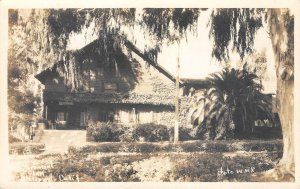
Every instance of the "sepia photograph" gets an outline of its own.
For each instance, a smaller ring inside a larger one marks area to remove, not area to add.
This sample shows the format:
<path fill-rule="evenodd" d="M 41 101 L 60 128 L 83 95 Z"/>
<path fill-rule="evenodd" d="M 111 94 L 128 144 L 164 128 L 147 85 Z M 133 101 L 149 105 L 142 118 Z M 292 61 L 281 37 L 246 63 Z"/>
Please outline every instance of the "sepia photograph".
<path fill-rule="evenodd" d="M 296 179 L 295 167 L 294 112 L 294 78 L 295 10 L 288 8 L 204 8 L 199 7 L 185 8 L 146 7 L 120 8 L 7 8 L 7 66 L 6 70 L 7 88 L 7 131 L 9 172 L 10 182 L 75 182 L 134 182 L 271 182 L 294 183 Z"/>

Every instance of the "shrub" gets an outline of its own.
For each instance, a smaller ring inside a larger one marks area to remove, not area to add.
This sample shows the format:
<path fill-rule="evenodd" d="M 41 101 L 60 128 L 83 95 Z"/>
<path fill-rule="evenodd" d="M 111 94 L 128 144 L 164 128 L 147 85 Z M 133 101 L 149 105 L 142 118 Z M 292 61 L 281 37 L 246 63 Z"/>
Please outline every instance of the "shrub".
<path fill-rule="evenodd" d="M 92 140 L 98 142 L 115 142 L 120 141 L 120 135 L 122 135 L 124 131 L 117 125 L 113 123 L 109 122 L 90 122 L 88 123 L 87 134 L 87 139 L 88 141 Z"/>
<path fill-rule="evenodd" d="M 116 153 L 120 151 L 121 147 L 122 144 L 120 143 L 102 143 L 101 145 L 97 145 L 96 148 L 96 150 L 94 151 L 99 152 L 112 152 Z"/>
<path fill-rule="evenodd" d="M 56 166 L 50 170 L 56 181 L 59 181 L 59 175 L 63 175 L 66 178 L 71 175 L 78 174 L 81 180 L 81 181 L 85 181 L 87 177 L 95 177 L 97 173 L 97 171 L 102 169 L 102 165 L 97 161 L 84 161 L 84 158 L 78 156 L 77 158 L 71 158 L 67 156 L 62 159 L 58 161 Z"/>
<path fill-rule="evenodd" d="M 263 141 L 255 140 L 254 142 L 246 143 L 243 144 L 243 149 L 246 151 L 281 151 L 283 150 L 283 146 L 281 142 L 281 140 Z"/>
<path fill-rule="evenodd" d="M 260 172 L 268 170 L 274 167 L 275 163 L 269 162 L 270 158 L 274 157 L 267 157 L 271 154 L 263 154 L 252 156 L 236 156 L 228 157 L 224 156 L 220 153 L 214 153 L 212 154 L 193 154 L 188 157 L 188 161 L 177 161 L 177 162 L 173 170 L 166 176 L 166 180 L 171 177 L 175 181 L 184 181 L 193 182 L 197 181 L 204 182 L 234 181 L 251 181 L 251 173 L 242 173 L 244 172 L 237 173 L 237 170 L 241 170 L 250 169 L 250 167 L 253 167 L 255 172 Z M 220 174 L 219 170 L 222 168 L 225 171 L 227 168 L 233 172 L 233 174 Z M 176 162 L 176 159 L 172 160 Z"/>
<path fill-rule="evenodd" d="M 151 123 L 147 124 L 142 124 L 138 126 L 135 130 L 135 139 L 137 140 L 140 138 L 144 138 L 144 140 L 148 142 L 167 141 L 169 140 L 169 134 L 167 126 L 163 125 L 159 125 Z"/>
<path fill-rule="evenodd" d="M 134 127 L 128 127 L 124 126 L 123 128 L 122 126 L 122 131 L 123 131 L 121 135 L 120 133 L 119 140 L 122 142 L 133 142 L 137 140 L 139 138 L 136 136 L 135 129 Z"/>
<path fill-rule="evenodd" d="M 180 146 L 182 150 L 182 151 L 187 152 L 191 152 L 204 151 L 203 143 L 204 144 L 202 141 L 192 141 L 194 142 L 190 142 L 182 143 Z"/>
<path fill-rule="evenodd" d="M 216 181 L 213 179 L 216 179 L 217 175 L 217 169 L 221 167 L 222 160 L 222 155 L 218 153 L 217 153 L 213 155 L 213 156 L 209 154 L 203 154 L 199 155 L 191 156 L 188 161 L 182 161 L 177 163 L 173 170 L 173 177 L 175 181 L 187 181 L 191 182 L 196 181 Z"/>
<path fill-rule="evenodd" d="M 9 143 L 15 143 L 22 142 L 22 140 L 17 138 L 10 134 L 9 137 Z"/>
<path fill-rule="evenodd" d="M 194 134 L 193 133 L 193 129 L 191 128 L 183 127 L 179 127 L 179 140 L 182 141 L 194 140 L 195 138 Z M 169 128 L 169 136 L 174 136 L 174 128 Z"/>
<path fill-rule="evenodd" d="M 137 152 L 144 153 L 151 153 L 155 152 L 160 151 L 160 147 L 161 146 L 150 143 L 143 143 L 136 146 L 136 148 Z"/>
<path fill-rule="evenodd" d="M 125 182 L 136 181 L 140 181 L 140 180 L 136 175 L 137 171 L 135 170 L 134 169 L 132 165 L 124 163 L 125 164 L 116 164 L 112 166 L 107 170 L 106 169 L 105 179 L 106 177 L 105 181 L 122 182 L 127 181 Z"/>
<path fill-rule="evenodd" d="M 38 154 L 43 152 L 45 147 L 45 144 L 37 143 L 12 143 L 14 144 L 10 144 L 9 154 L 16 154 L 20 155 L 25 154 Z"/>
<path fill-rule="evenodd" d="M 220 142 L 210 142 L 206 144 L 205 149 L 206 147 L 205 151 L 210 152 L 225 152 L 234 151 L 230 148 L 231 144 L 230 143 Z"/>
<path fill-rule="evenodd" d="M 56 158 L 54 166 L 47 171 L 48 175 L 52 174 L 54 179 L 58 182 L 59 175 L 64 175 L 65 179 L 73 175 L 78 175 L 81 182 L 88 181 L 96 182 L 103 181 L 127 182 L 132 181 L 145 181 L 142 179 L 146 177 L 151 178 L 153 173 L 151 169 L 147 169 L 147 165 L 143 171 L 141 167 L 147 161 L 156 169 L 162 176 L 159 178 L 164 178 L 164 181 L 197 181 L 206 182 L 229 181 L 251 181 L 251 173 L 238 173 L 237 170 L 247 169 L 254 166 L 255 172 L 260 172 L 268 170 L 274 167 L 275 163 L 279 160 L 280 157 L 273 153 L 264 153 L 232 156 L 220 153 L 209 153 L 201 154 L 197 153 L 179 154 L 169 153 L 167 154 L 133 154 L 129 155 L 117 154 L 84 158 L 78 155 L 70 157 L 68 154 L 51 156 Z M 157 169 L 152 160 L 159 161 L 168 158 L 172 163 L 172 167 L 165 166 L 166 170 Z M 219 171 L 221 167 L 224 172 L 227 168 L 235 172 L 234 174 L 220 174 Z"/>

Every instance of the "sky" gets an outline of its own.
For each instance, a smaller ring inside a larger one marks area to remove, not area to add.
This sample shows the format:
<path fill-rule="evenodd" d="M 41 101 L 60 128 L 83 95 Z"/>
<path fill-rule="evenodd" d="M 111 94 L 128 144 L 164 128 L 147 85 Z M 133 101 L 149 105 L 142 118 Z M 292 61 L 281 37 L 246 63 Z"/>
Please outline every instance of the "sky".
<path fill-rule="evenodd" d="M 180 45 L 176 43 L 172 45 L 164 45 L 161 50 L 161 52 L 158 56 L 157 61 L 161 66 L 165 68 L 174 75 L 176 74 L 176 64 L 177 58 L 179 55 L 180 65 L 180 78 L 205 79 L 210 73 L 221 71 L 222 69 L 221 63 L 211 57 L 212 41 L 209 37 L 209 29 L 207 26 L 211 11 L 206 11 L 201 13 L 198 22 L 198 34 L 196 37 L 190 33 L 187 34 L 187 38 L 181 40 Z M 269 40 L 266 27 L 262 28 L 259 29 L 255 38 L 254 45 L 254 49 L 259 52 L 265 49 L 266 52 L 268 68 L 266 72 L 266 78 L 263 82 L 265 93 L 276 93 L 276 80 L 274 60 L 274 56 L 270 39 Z M 92 25 L 80 34 L 73 34 L 70 39 L 70 43 L 67 49 L 79 49 L 97 38 L 98 37 L 92 34 L 93 25 Z M 149 43 L 151 40 L 143 35 L 142 28 L 135 27 L 133 34 L 133 38 L 136 39 L 136 46 L 141 49 L 144 49 L 145 44 Z M 236 67 L 241 60 L 237 53 L 231 51 L 230 62 L 232 67 Z"/>

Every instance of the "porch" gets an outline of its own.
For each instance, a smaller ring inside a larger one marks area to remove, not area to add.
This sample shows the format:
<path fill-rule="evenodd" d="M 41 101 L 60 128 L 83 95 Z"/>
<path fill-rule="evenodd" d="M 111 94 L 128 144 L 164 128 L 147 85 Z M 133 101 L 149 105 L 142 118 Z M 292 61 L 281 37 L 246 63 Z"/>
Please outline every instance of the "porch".
<path fill-rule="evenodd" d="M 87 125 L 87 121 L 86 107 L 83 105 L 79 104 L 75 104 L 71 102 L 49 102 L 45 104 L 45 109 L 44 116 L 47 121 L 46 125 L 46 129 L 52 129 L 71 130 L 85 130 Z"/>

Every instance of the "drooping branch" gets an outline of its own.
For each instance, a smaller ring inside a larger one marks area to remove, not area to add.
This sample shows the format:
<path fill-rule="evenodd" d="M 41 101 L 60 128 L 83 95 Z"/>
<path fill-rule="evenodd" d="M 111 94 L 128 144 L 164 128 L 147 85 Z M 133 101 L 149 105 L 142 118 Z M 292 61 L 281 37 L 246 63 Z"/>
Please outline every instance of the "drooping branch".
<path fill-rule="evenodd" d="M 198 20 L 200 13 L 200 9 L 196 8 L 168 8 L 164 9 L 160 8 L 147 8 L 143 9 L 142 20 L 140 21 L 140 25 L 145 26 L 150 34 L 159 42 L 165 41 L 170 42 L 175 42 L 178 38 L 182 38 L 187 31 L 191 31 L 196 32 Z"/>
<path fill-rule="evenodd" d="M 232 41 L 232 50 L 236 50 L 239 54 L 242 59 L 244 58 L 245 54 L 250 54 L 253 52 L 253 48 L 255 35 L 258 29 L 263 26 L 262 23 L 262 19 L 265 12 L 264 9 L 250 9 L 217 9 L 212 11 L 210 22 L 210 38 L 213 39 L 213 43 L 212 57 L 214 57 L 219 61 L 225 60 L 226 62 L 229 58 L 229 49 Z"/>

